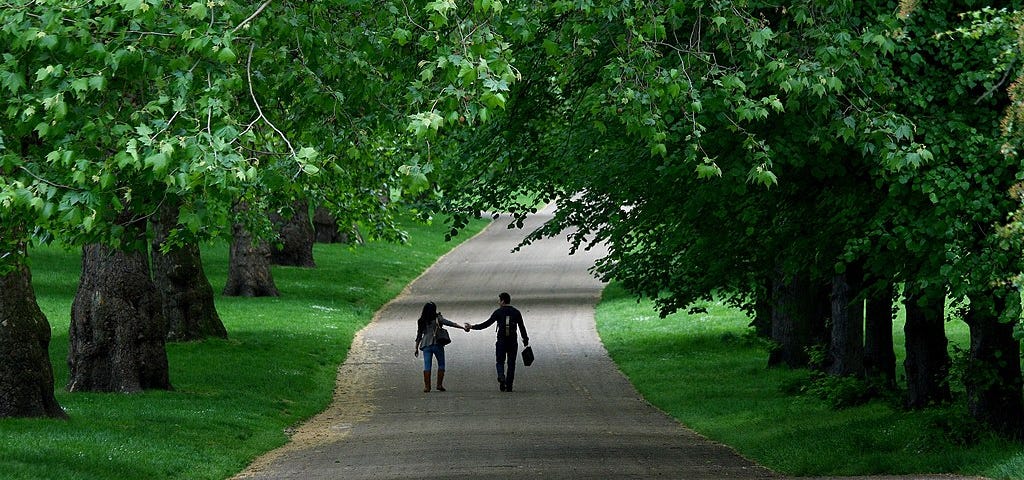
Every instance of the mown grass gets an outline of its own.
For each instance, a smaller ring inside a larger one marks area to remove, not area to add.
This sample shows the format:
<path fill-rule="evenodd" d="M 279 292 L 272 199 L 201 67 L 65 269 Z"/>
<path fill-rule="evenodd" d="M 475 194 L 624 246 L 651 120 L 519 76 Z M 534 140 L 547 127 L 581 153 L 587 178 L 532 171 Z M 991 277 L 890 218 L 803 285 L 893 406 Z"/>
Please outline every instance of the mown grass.
<path fill-rule="evenodd" d="M 67 393 L 64 388 L 68 379 L 67 356 L 70 309 L 80 269 L 79 254 L 55 248 L 39 248 L 32 251 L 33 282 L 40 306 L 49 320 L 53 334 L 50 351 L 55 373 L 57 399 L 71 417 L 67 420 L 14 419 L 0 420 L 0 477 L 7 479 L 223 479 L 243 469 L 254 457 L 287 442 L 286 429 L 322 410 L 331 399 L 337 366 L 345 359 L 354 333 L 367 324 L 376 310 L 395 296 L 437 258 L 487 224 L 477 220 L 453 242 L 444 242 L 445 225 L 423 225 L 405 221 L 411 239 L 407 246 L 373 242 L 356 248 L 341 245 L 315 245 L 316 269 L 274 267 L 274 278 L 282 296 L 275 298 L 231 298 L 218 295 L 226 280 L 227 245 L 216 245 L 203 249 L 204 266 L 215 291 L 218 310 L 230 338 L 167 345 L 172 391 L 149 391 L 138 394 Z"/>
<path fill-rule="evenodd" d="M 851 408 L 835 409 L 819 397 L 802 392 L 798 386 L 807 384 L 808 372 L 766 367 L 767 351 L 765 345 L 747 336 L 749 319 L 741 312 L 718 303 L 708 303 L 706 314 L 678 313 L 662 319 L 648 302 L 638 303 L 615 283 L 607 288 L 597 311 L 598 329 L 605 346 L 618 365 L 645 398 L 683 424 L 712 439 L 736 448 L 742 455 L 781 473 L 795 476 L 936 473 L 954 473 L 1016 479 L 1024 479 L 1024 448 L 1019 444 L 984 435 L 965 442 L 975 432 L 966 420 L 965 406 L 957 405 L 944 409 L 909 412 L 899 408 L 898 399 L 879 400 Z M 968 341 L 966 327 L 951 321 L 947 328 L 950 340 L 963 346 Z M 901 322 L 893 328 L 897 344 L 903 343 Z"/>

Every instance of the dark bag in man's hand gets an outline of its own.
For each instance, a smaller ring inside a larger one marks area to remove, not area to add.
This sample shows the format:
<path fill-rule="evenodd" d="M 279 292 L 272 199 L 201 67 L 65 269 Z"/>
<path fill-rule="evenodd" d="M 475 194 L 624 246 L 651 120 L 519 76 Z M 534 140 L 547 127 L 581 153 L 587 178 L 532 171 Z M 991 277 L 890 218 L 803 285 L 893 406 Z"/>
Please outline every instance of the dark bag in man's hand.
<path fill-rule="evenodd" d="M 523 349 L 522 354 L 523 361 L 525 366 L 529 366 L 533 363 L 534 359 L 534 355 L 532 347 L 528 346 Z"/>

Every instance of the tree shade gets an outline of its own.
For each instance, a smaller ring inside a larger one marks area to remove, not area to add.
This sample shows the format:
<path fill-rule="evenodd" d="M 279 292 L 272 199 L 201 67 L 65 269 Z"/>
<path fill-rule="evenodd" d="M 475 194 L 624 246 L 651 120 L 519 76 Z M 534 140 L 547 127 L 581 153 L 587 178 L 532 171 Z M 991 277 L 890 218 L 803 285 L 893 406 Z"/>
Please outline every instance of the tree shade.
<path fill-rule="evenodd" d="M 442 164 L 438 177 L 448 195 L 441 207 L 466 217 L 481 211 L 531 212 L 530 200 L 559 201 L 554 219 L 526 240 L 568 231 L 579 249 L 603 241 L 611 253 L 596 266 L 597 275 L 622 281 L 633 293 L 654 298 L 665 314 L 717 294 L 769 319 L 755 320 L 778 345 L 771 361 L 794 366 L 811 364 L 837 375 L 865 376 L 865 333 L 857 322 L 836 323 L 843 311 L 861 310 L 865 300 L 898 288 L 908 311 L 908 405 L 921 406 L 949 400 L 950 357 L 941 328 L 947 316 L 978 323 L 969 362 L 981 369 L 965 378 L 974 418 L 1010 436 L 1022 436 L 1019 361 L 1002 362 L 1007 370 L 994 369 L 993 357 L 1020 359 L 1011 329 L 995 327 L 1020 323 L 1019 289 L 1014 282 L 1021 271 L 1021 235 L 1011 233 L 1021 200 L 1009 194 L 1024 176 L 1015 141 L 1005 136 L 1007 107 L 1012 105 L 1004 86 L 1021 71 L 1017 13 L 982 8 L 984 2 L 795 2 L 782 6 L 768 2 L 649 2 L 642 4 L 600 2 L 559 2 L 520 14 L 533 29 L 508 34 L 524 79 L 511 88 L 506 116 L 452 140 L 456 154 Z M 871 351 L 879 359 L 890 358 L 873 330 Z M 806 355 L 808 347 L 825 345 L 823 358 Z M 871 310 L 884 317 L 888 302 Z"/>

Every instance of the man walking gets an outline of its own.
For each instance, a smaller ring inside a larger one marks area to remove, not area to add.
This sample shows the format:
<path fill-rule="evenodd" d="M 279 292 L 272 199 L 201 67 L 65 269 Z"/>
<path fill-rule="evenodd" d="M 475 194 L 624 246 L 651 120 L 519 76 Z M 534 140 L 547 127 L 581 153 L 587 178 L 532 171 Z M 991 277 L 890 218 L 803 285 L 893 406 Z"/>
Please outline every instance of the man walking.
<path fill-rule="evenodd" d="M 474 330 L 482 330 L 493 324 L 497 324 L 497 337 L 495 346 L 497 379 L 499 383 L 499 390 L 505 392 L 512 392 L 515 375 L 515 371 L 518 348 L 517 333 L 521 332 L 524 346 L 529 346 L 529 340 L 520 311 L 511 305 L 510 294 L 502 292 L 498 299 L 499 308 L 494 311 L 487 321 L 469 327 Z"/>

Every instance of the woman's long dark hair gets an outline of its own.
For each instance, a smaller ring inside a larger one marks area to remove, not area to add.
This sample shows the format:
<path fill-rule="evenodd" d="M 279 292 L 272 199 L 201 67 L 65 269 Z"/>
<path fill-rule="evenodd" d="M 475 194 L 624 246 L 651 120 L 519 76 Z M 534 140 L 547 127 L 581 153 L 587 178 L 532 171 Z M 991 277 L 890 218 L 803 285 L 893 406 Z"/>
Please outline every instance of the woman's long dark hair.
<path fill-rule="evenodd" d="M 420 326 L 424 326 L 435 320 L 437 313 L 437 308 L 435 302 L 427 302 L 424 306 L 420 318 L 418 319 L 418 323 Z"/>

